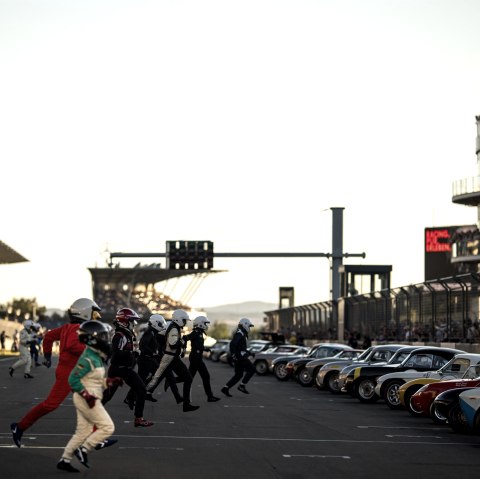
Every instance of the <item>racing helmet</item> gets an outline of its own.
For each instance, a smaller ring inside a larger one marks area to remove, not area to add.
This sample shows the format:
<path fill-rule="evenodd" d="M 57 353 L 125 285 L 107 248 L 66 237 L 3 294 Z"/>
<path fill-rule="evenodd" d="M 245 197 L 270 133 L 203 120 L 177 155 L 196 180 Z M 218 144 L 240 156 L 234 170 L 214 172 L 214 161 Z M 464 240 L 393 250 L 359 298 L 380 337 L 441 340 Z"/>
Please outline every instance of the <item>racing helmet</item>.
<path fill-rule="evenodd" d="M 23 322 L 23 325 L 24 329 L 28 331 L 28 332 L 32 332 L 34 328 L 34 323 L 33 321 L 28 319 Z"/>
<path fill-rule="evenodd" d="M 182 309 L 178 309 L 173 312 L 172 317 L 172 322 L 173 322 L 182 328 L 184 327 L 189 319 L 187 312 Z"/>
<path fill-rule="evenodd" d="M 163 316 L 159 314 L 152 314 L 150 317 L 148 322 L 149 326 L 153 328 L 156 332 L 161 334 L 165 334 L 167 325 L 165 320 Z"/>
<path fill-rule="evenodd" d="M 80 298 L 74 301 L 68 310 L 68 313 L 71 323 L 81 323 L 84 321 L 100 319 L 101 317 L 100 313 L 101 309 L 93 300 L 86 298 Z"/>
<path fill-rule="evenodd" d="M 206 332 L 208 329 L 210 322 L 206 316 L 199 316 L 194 319 L 193 324 L 193 328 L 196 328 Z"/>
<path fill-rule="evenodd" d="M 241 328 L 248 334 L 251 328 L 255 327 L 254 326 L 252 322 L 249 318 L 241 318 L 239 322 L 239 327 Z"/>
<path fill-rule="evenodd" d="M 136 312 L 132 309 L 128 308 L 122 308 L 117 311 L 115 319 L 113 321 L 114 325 L 122 328 L 127 329 L 132 332 L 134 331 L 134 328 L 140 318 Z"/>
<path fill-rule="evenodd" d="M 80 342 L 99 352 L 109 356 L 111 351 L 111 344 L 109 332 L 107 325 L 100 321 L 90 320 L 82 323 L 77 331 Z"/>

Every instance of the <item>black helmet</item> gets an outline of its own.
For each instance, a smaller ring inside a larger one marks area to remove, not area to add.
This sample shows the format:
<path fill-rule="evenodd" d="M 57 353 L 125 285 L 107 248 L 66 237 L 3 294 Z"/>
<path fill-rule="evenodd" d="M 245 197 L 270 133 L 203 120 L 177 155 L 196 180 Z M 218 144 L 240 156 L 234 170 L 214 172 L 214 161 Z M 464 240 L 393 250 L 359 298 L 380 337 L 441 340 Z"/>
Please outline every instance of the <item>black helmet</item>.
<path fill-rule="evenodd" d="M 109 355 L 111 351 L 110 342 L 109 331 L 107 327 L 104 323 L 97 320 L 91 320 L 82 322 L 77 332 L 80 342 L 99 352 Z"/>

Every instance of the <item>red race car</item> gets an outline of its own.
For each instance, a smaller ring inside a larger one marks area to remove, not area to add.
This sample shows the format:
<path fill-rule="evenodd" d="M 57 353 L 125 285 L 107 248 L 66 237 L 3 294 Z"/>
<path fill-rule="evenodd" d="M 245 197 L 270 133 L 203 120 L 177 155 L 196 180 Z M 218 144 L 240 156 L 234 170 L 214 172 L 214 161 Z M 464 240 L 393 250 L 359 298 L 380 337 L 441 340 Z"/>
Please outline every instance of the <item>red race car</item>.
<path fill-rule="evenodd" d="M 480 387 L 480 366 L 476 365 L 468 368 L 462 378 L 435 382 L 427 384 L 418 390 L 410 399 L 410 405 L 413 411 L 418 414 L 424 416 L 430 416 L 435 423 L 442 424 L 446 423 L 447 419 L 440 412 L 435 409 L 434 400 L 440 393 L 450 389 L 470 387 Z"/>

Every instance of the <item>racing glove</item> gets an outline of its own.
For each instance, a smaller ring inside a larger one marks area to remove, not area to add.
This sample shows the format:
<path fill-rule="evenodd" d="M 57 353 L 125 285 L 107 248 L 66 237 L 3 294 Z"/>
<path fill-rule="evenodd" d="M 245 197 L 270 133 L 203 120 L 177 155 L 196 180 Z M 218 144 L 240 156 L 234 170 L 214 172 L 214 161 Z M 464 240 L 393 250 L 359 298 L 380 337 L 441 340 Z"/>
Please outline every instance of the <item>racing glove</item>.
<path fill-rule="evenodd" d="M 44 353 L 44 359 L 42 363 L 42 364 L 48 368 L 52 367 L 51 366 L 51 353 Z"/>
<path fill-rule="evenodd" d="M 79 393 L 83 398 L 84 398 L 87 403 L 89 407 L 89 408 L 93 408 L 95 406 L 96 398 L 96 397 L 90 394 L 87 390 L 84 390 Z"/>
<path fill-rule="evenodd" d="M 124 380 L 120 377 L 114 377 L 112 378 L 107 378 L 106 381 L 107 387 L 118 386 L 123 386 L 124 382 Z"/>

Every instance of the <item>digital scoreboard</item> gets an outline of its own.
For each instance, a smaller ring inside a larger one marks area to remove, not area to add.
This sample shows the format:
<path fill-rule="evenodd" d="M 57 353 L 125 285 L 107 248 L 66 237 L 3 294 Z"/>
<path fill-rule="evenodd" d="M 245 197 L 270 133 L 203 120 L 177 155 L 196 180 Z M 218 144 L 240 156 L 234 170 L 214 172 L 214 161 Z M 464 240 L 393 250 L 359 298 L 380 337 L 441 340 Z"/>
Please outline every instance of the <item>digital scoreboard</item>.
<path fill-rule="evenodd" d="M 456 231 L 463 226 L 446 226 L 444 227 L 433 227 L 425 228 L 424 243 L 425 265 L 425 281 L 449 277 L 460 274 L 460 264 L 451 262 L 452 256 L 452 237 Z"/>

